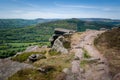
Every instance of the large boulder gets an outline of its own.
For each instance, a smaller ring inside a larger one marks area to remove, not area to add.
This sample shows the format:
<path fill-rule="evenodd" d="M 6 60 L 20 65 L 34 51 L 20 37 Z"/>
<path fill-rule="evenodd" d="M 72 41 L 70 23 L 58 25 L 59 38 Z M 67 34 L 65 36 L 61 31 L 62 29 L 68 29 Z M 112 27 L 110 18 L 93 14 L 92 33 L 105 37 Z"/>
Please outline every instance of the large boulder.
<path fill-rule="evenodd" d="M 61 36 L 57 38 L 54 43 L 52 47 L 52 49 L 57 51 L 58 52 L 62 52 L 60 53 L 66 54 L 70 51 L 66 48 L 65 47 L 64 45 L 68 42 L 66 41 L 64 36 Z M 66 42 L 66 43 L 65 44 L 65 42 Z"/>

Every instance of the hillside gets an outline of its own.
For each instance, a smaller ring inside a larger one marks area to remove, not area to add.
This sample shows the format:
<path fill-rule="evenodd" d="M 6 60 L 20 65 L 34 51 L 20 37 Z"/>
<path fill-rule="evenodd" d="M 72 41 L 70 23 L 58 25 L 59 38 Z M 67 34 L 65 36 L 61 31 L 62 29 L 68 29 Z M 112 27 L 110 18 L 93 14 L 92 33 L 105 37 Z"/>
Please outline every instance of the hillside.
<path fill-rule="evenodd" d="M 16 28 L 29 26 L 34 25 L 40 23 L 41 23 L 57 20 L 55 19 L 43 19 L 39 18 L 37 19 L 30 19 L 32 20 L 24 19 L 0 19 L 0 29 L 11 28 Z"/>
<path fill-rule="evenodd" d="M 78 31 L 85 31 L 87 29 L 95 29 L 99 30 L 99 29 L 104 27 L 105 28 L 109 29 L 116 26 L 117 24 L 118 26 L 118 23 L 114 24 L 110 22 L 92 21 L 93 22 L 89 21 L 82 21 L 78 19 L 72 18 L 74 19 L 69 19 L 53 21 L 44 23 L 40 23 L 36 25 L 26 27 L 14 28 L 8 28 L 0 29 L 0 52 L 3 56 L 3 53 L 5 58 L 7 53 L 8 56 L 10 56 L 9 54 L 10 52 L 13 56 L 15 54 L 12 54 L 18 52 L 16 51 L 21 51 L 25 49 L 27 46 L 32 45 L 42 45 L 41 42 L 45 44 L 49 44 L 48 41 L 51 36 L 53 33 L 55 28 L 61 28 L 72 29 Z M 42 19 L 37 19 L 38 21 Z"/>
<path fill-rule="evenodd" d="M 48 41 L 48 39 L 53 32 L 54 30 L 54 28 L 59 28 L 57 27 L 62 28 L 71 29 L 79 31 L 85 31 L 87 29 L 95 29 L 99 30 L 99 29 L 104 27 L 105 28 L 109 29 L 116 26 L 118 24 L 114 24 L 110 22 L 96 22 L 82 21 L 78 19 L 67 19 L 65 20 L 61 20 L 55 21 L 44 23 L 37 24 L 36 26 L 31 26 L 23 28 L 11 29 L 1 29 L 0 31 L 0 35 L 3 35 L 1 36 L 0 37 L 0 41 L 1 39 L 0 43 L 3 39 L 5 43 L 6 42 L 32 42 L 36 41 L 34 42 Z M 45 36 L 47 37 L 44 37 Z"/>
<path fill-rule="evenodd" d="M 106 32 L 102 34 L 95 40 L 95 44 L 99 51 L 107 58 L 109 64 L 110 70 L 110 74 L 111 72 L 112 77 L 116 75 L 118 73 L 120 73 L 120 28 L 115 28 L 117 29 L 113 29 Z"/>

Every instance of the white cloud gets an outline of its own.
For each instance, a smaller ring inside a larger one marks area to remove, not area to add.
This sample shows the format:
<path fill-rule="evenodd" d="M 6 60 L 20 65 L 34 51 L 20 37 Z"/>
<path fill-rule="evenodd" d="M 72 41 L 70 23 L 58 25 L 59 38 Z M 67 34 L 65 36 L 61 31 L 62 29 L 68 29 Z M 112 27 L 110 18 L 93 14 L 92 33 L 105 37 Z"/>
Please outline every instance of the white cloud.
<path fill-rule="evenodd" d="M 104 11 L 120 11 L 119 7 L 107 6 L 98 6 L 84 5 L 74 5 L 60 4 L 55 2 L 54 4 L 59 7 L 68 8 L 72 8 L 77 9 L 75 8 L 82 9 L 90 9 Z"/>
<path fill-rule="evenodd" d="M 81 5 L 71 5 L 59 4 L 55 2 L 55 5 L 60 7 L 71 8 L 86 8 L 91 9 L 89 8 L 93 9 L 96 9 L 98 7 L 93 6 Z"/>

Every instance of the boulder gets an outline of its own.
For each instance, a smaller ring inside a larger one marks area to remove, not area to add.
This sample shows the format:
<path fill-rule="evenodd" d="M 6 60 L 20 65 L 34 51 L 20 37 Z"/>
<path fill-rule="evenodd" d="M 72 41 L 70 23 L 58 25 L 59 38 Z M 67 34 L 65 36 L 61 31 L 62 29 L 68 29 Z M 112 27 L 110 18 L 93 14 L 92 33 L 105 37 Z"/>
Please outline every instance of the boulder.
<path fill-rule="evenodd" d="M 40 54 L 31 54 L 33 55 L 29 56 L 29 60 L 30 62 L 34 62 L 41 59 L 45 59 L 46 57 L 44 55 Z"/>
<path fill-rule="evenodd" d="M 54 71 L 55 70 L 54 66 L 43 66 L 45 67 L 41 67 L 37 69 L 38 71 L 42 73 L 46 73 L 50 71 Z"/>
<path fill-rule="evenodd" d="M 66 39 L 62 36 L 61 36 L 57 38 L 54 43 L 52 47 L 52 49 L 57 51 L 58 52 L 62 52 L 60 53 L 67 54 L 68 53 L 68 49 L 65 48 L 63 44 L 63 41 Z"/>
<path fill-rule="evenodd" d="M 69 74 L 70 71 L 69 68 L 64 68 L 63 71 L 64 73 Z"/>
<path fill-rule="evenodd" d="M 38 52 L 40 48 L 38 47 L 40 46 L 35 45 L 37 46 L 31 46 L 27 47 L 27 49 L 23 52 Z"/>

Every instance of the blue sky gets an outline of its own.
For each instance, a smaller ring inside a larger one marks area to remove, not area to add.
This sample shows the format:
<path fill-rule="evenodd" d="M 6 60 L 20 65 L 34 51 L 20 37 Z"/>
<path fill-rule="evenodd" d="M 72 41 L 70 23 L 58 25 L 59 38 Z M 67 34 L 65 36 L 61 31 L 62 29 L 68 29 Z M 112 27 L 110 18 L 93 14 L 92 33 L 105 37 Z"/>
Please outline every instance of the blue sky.
<path fill-rule="evenodd" d="M 44 18 L 105 18 L 120 19 L 120 0 L 0 0 L 0 18 L 22 18 L 27 19 Z"/>

